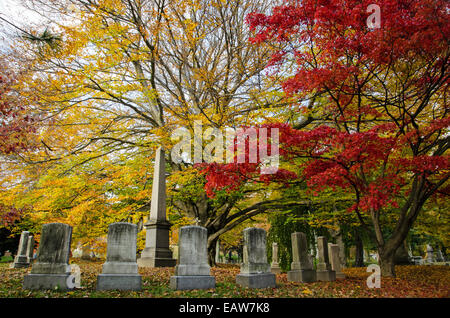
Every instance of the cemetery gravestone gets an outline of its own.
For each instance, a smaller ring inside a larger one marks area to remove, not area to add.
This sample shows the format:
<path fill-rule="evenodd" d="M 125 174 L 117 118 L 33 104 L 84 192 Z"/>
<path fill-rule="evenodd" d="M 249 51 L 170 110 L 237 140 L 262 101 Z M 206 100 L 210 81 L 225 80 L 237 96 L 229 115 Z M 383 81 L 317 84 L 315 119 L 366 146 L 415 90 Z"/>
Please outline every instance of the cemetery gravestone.
<path fill-rule="evenodd" d="M 236 276 L 236 283 L 241 286 L 253 288 L 263 288 L 276 287 L 276 275 L 270 272 L 270 266 L 267 261 L 266 248 L 266 232 L 264 229 L 256 228 L 248 228 L 243 231 L 244 242 L 243 253 L 243 262 L 241 266 L 241 273 Z"/>
<path fill-rule="evenodd" d="M 341 267 L 339 245 L 337 244 L 328 243 L 329 255 L 330 260 L 331 264 L 331 269 L 336 272 L 335 273 L 336 279 L 343 279 L 347 276 L 341 271 Z"/>
<path fill-rule="evenodd" d="M 27 231 L 22 231 L 20 239 L 17 254 L 15 258 L 14 257 L 14 262 L 12 266 L 14 268 L 22 268 L 27 267 L 30 265 L 29 260 L 27 254 L 27 249 L 29 237 L 29 232 Z"/>
<path fill-rule="evenodd" d="M 272 245 L 272 259 L 271 268 L 271 272 L 275 274 L 280 274 L 281 272 L 281 271 L 278 260 L 278 244 L 275 242 L 273 242 Z"/>
<path fill-rule="evenodd" d="M 215 262 L 216 264 L 220 263 L 220 242 L 218 239 L 216 242 L 215 258 Z"/>
<path fill-rule="evenodd" d="M 435 261 L 434 258 L 433 251 L 434 253 L 434 251 L 431 245 L 427 244 L 426 251 L 426 262 L 429 263 L 433 263 Z"/>
<path fill-rule="evenodd" d="M 444 262 L 445 260 L 443 256 L 442 251 L 439 249 L 437 249 L 436 256 L 436 261 L 439 262 Z"/>
<path fill-rule="evenodd" d="M 28 240 L 27 249 L 27 253 L 28 261 L 31 265 L 33 263 L 34 257 L 34 242 L 35 244 L 34 238 L 33 236 L 29 236 Z"/>
<path fill-rule="evenodd" d="M 81 258 L 82 255 L 82 251 L 81 246 L 79 243 L 78 246 L 73 250 L 72 255 L 73 258 Z"/>
<path fill-rule="evenodd" d="M 84 260 L 91 260 L 93 258 L 92 255 L 91 245 L 89 244 L 85 244 L 87 245 L 83 245 L 81 249 L 81 259 Z"/>
<path fill-rule="evenodd" d="M 318 281 L 335 281 L 336 277 L 336 273 L 331 268 L 329 261 L 328 250 L 327 240 L 324 236 L 317 237 L 318 257 L 318 262 L 317 266 L 316 275 Z"/>
<path fill-rule="evenodd" d="M 172 252 L 173 257 L 178 263 L 179 254 L 178 245 L 171 245 L 170 248 Z"/>
<path fill-rule="evenodd" d="M 136 260 L 137 225 L 123 222 L 119 222 L 109 225 L 108 229 L 106 262 L 103 264 L 102 273 L 97 276 L 97 290 L 141 290 L 142 278 L 138 273 L 138 266 Z"/>
<path fill-rule="evenodd" d="M 292 252 L 293 261 L 291 264 L 291 271 L 288 271 L 287 277 L 289 281 L 307 283 L 316 281 L 316 272 L 313 268 L 312 257 L 308 252 L 307 240 L 305 234 L 301 232 L 296 232 L 291 234 Z"/>
<path fill-rule="evenodd" d="M 53 289 L 57 288 L 61 290 L 66 290 L 74 288 L 72 282 L 74 278 L 71 274 L 71 269 L 68 263 L 69 259 L 70 248 L 72 233 L 72 227 L 66 224 L 58 223 L 43 224 L 41 238 L 37 254 L 37 258 L 35 262 L 32 266 L 31 273 L 24 277 L 23 289 Z"/>
<path fill-rule="evenodd" d="M 172 258 L 172 252 L 169 247 L 169 232 L 171 224 L 166 219 L 166 184 L 164 152 L 160 146 L 156 153 L 151 204 L 151 210 L 149 220 L 145 225 L 146 231 L 146 245 L 141 255 L 137 262 L 140 267 L 171 267 L 175 266 L 177 260 Z"/>
<path fill-rule="evenodd" d="M 207 242 L 207 229 L 200 226 L 185 226 L 180 228 L 179 237 L 179 261 L 175 268 L 175 275 L 170 277 L 170 286 L 172 289 L 179 290 L 206 289 L 215 288 L 215 278 L 210 275 L 210 266 L 208 265 Z"/>

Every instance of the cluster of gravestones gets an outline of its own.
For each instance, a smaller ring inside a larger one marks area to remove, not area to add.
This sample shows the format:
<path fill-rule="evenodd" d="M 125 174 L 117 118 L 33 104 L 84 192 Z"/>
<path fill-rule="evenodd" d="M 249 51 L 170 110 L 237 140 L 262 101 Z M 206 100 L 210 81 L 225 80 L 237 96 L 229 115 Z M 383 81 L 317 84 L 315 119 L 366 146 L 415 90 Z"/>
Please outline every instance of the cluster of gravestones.
<path fill-rule="evenodd" d="M 50 223 L 43 226 L 36 260 L 32 265 L 31 272 L 24 277 L 23 289 L 50 289 L 69 290 L 76 287 L 69 263 L 69 257 L 72 233 L 72 227 L 66 224 L 58 223 Z M 102 273 L 97 276 L 97 290 L 141 290 L 142 279 L 138 272 L 138 266 L 136 255 L 137 226 L 131 223 L 119 222 L 109 225 L 107 240 L 107 256 L 102 268 Z M 179 238 L 179 254 L 178 263 L 175 267 L 175 275 L 170 277 L 170 288 L 177 290 L 206 289 L 215 288 L 215 278 L 210 275 L 210 267 L 207 262 L 207 229 L 200 226 L 185 226 L 180 229 Z M 308 253 L 306 238 L 304 233 L 297 232 L 292 234 L 292 240 L 293 260 L 291 269 L 288 273 L 288 280 L 298 282 L 330 281 L 344 277 L 340 270 L 338 245 L 333 244 L 327 246 L 326 237 L 318 237 L 319 260 L 316 271 L 313 266 L 311 257 Z M 263 288 L 276 287 L 276 276 L 273 272 L 277 267 L 277 246 L 274 244 L 274 258 L 271 266 L 267 263 L 266 244 L 266 230 L 258 228 L 248 228 L 243 231 L 243 261 L 240 274 L 236 275 L 236 283 L 241 286 L 252 288 Z M 22 251 L 28 249 L 24 242 L 29 240 L 28 232 L 23 232 L 15 264 L 31 264 Z M 328 258 L 329 250 L 331 255 L 331 266 Z"/>
<path fill-rule="evenodd" d="M 13 268 L 22 268 L 30 266 L 33 260 L 34 242 L 34 237 L 27 231 L 23 231 L 20 238 L 17 254 L 14 259 L 14 263 L 10 266 Z"/>
<path fill-rule="evenodd" d="M 106 262 L 103 264 L 102 273 L 97 276 L 97 290 L 141 290 L 142 279 L 138 272 L 138 267 L 148 267 L 175 266 L 176 262 L 169 248 L 169 234 L 170 224 L 166 219 L 165 168 L 164 151 L 160 148 L 156 151 L 150 215 L 146 226 L 146 245 L 140 256 L 136 261 L 136 244 L 138 228 L 135 224 L 120 222 L 111 224 L 108 229 Z M 54 289 L 67 290 L 79 286 L 79 267 L 78 276 L 72 275 L 73 267 L 68 265 L 72 235 L 72 226 L 60 223 L 52 223 L 43 225 L 37 257 L 29 274 L 24 277 L 23 289 Z M 209 289 L 215 287 L 215 278 L 210 275 L 210 267 L 207 262 L 207 229 L 199 226 L 187 226 L 180 228 L 178 254 L 178 263 L 175 268 L 175 275 L 170 278 L 170 287 L 178 290 L 193 289 Z M 326 238 L 318 237 L 319 259 L 316 272 L 313 268 L 312 261 L 307 251 L 306 238 L 303 233 L 292 233 L 293 260 L 292 269 L 288 274 L 288 279 L 292 281 L 309 282 L 317 280 L 333 280 L 344 275 L 340 271 L 338 246 L 330 245 L 332 267 L 329 262 Z M 236 278 L 236 284 L 252 288 L 276 287 L 276 277 L 267 261 L 266 248 L 266 230 L 255 228 L 248 228 L 243 231 L 243 261 L 240 274 Z M 29 244 L 29 232 L 23 232 L 20 242 L 19 251 L 14 263 L 15 267 L 30 266 L 34 242 Z M 272 267 L 279 263 L 275 260 Z"/>
<path fill-rule="evenodd" d="M 327 243 L 327 239 L 324 237 L 317 237 L 318 257 L 317 269 L 314 269 L 313 256 L 308 253 L 307 239 L 305 234 L 301 232 L 296 232 L 291 234 L 292 252 L 293 261 L 291 264 L 291 269 L 287 274 L 288 281 L 306 283 L 318 281 L 332 281 L 345 278 L 345 274 L 341 270 L 341 265 L 339 257 L 339 247 L 337 244 Z M 272 248 L 272 256 L 271 273 L 280 273 L 281 271 L 278 262 L 278 247 L 277 243 L 273 243 Z"/>

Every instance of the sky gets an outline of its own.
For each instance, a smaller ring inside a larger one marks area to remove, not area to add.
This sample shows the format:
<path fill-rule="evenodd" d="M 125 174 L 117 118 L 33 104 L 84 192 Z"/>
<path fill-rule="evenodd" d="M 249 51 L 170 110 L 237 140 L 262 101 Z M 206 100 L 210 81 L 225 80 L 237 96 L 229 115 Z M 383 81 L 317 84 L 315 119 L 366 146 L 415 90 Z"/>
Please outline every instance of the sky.
<path fill-rule="evenodd" d="M 21 0 L 0 0 L 0 18 L 5 19 L 14 24 L 29 24 L 38 23 L 44 19 L 38 14 L 26 8 L 21 4 Z M 10 25 L 4 21 L 0 19 L 0 50 L 5 51 L 8 45 L 13 41 L 16 35 L 17 37 L 18 31 Z"/>

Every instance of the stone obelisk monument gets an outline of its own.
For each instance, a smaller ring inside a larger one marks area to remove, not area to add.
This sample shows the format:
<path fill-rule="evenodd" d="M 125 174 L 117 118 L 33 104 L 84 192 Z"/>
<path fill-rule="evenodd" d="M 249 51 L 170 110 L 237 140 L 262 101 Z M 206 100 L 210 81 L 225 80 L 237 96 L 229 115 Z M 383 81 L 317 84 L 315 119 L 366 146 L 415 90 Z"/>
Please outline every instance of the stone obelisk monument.
<path fill-rule="evenodd" d="M 176 259 L 172 259 L 172 253 L 169 247 L 169 230 L 171 225 L 166 219 L 166 207 L 165 162 L 164 151 L 160 146 L 156 153 L 152 193 L 150 217 L 145 225 L 146 231 L 146 245 L 141 254 L 141 256 L 137 261 L 139 267 L 172 267 L 176 265 Z"/>

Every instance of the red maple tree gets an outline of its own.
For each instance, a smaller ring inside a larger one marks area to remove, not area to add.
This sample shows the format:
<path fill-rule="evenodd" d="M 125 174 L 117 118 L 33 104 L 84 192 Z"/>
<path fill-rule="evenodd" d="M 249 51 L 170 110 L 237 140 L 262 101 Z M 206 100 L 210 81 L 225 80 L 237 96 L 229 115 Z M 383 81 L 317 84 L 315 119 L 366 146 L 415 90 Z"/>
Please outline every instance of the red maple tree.
<path fill-rule="evenodd" d="M 328 188 L 339 188 L 354 194 L 355 202 L 351 208 L 378 248 L 382 275 L 395 277 L 394 264 L 395 251 L 403 242 L 426 201 L 434 194 L 449 195 L 450 157 L 448 153 L 450 119 L 448 102 L 450 25 L 448 24 L 450 7 L 448 2 L 431 0 L 377 1 L 381 12 L 380 28 L 369 29 L 367 8 L 374 1 L 315 0 L 287 1 L 282 5 L 274 8 L 272 14 L 252 13 L 247 20 L 255 34 L 252 41 L 258 44 L 266 42 L 280 49 L 274 53 L 268 65 L 285 70 L 286 63 L 295 62 L 295 67 L 281 85 L 289 98 L 297 97 L 304 120 L 292 126 L 285 124 L 267 125 L 280 128 L 280 155 L 286 160 L 301 158 L 299 166 L 310 190 L 319 191 Z M 234 163 L 226 165 L 212 165 L 208 167 L 206 188 L 210 193 L 223 188 L 236 189 L 238 184 L 258 175 L 258 165 L 241 165 Z M 395 211 L 395 227 L 389 231 L 383 228 L 382 215 L 387 211 Z M 281 177 L 294 178 L 293 174 L 282 172 Z M 262 180 L 268 182 L 271 176 L 261 175 Z M 281 178 L 278 173 L 273 180 Z"/>

